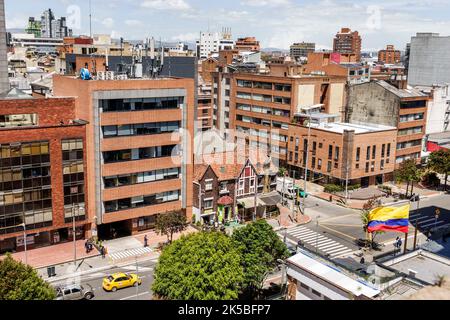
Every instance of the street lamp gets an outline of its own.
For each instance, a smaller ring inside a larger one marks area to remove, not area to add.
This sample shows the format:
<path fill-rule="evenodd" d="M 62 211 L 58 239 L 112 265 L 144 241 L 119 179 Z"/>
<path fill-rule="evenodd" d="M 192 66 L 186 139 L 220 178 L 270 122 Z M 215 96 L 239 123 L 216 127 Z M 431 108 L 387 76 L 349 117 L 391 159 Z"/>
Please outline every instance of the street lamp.
<path fill-rule="evenodd" d="M 76 235 L 75 210 L 75 204 L 76 203 L 72 204 L 72 225 L 73 241 L 74 259 L 74 265 L 76 265 L 77 256 L 76 253 Z M 77 205 L 78 209 L 79 212 L 79 205 Z"/>
<path fill-rule="evenodd" d="M 309 121 L 308 122 L 308 131 L 307 146 L 305 163 L 304 182 L 304 192 L 302 204 L 302 214 L 305 215 L 306 206 L 306 202 L 307 182 L 308 169 L 309 159 L 309 151 L 311 135 L 311 127 L 312 117 L 311 112 L 312 111 L 308 110 Z"/>
<path fill-rule="evenodd" d="M 25 254 L 25 264 L 29 264 L 26 262 L 28 261 L 27 254 L 27 244 L 26 229 L 26 225 L 27 224 L 23 223 L 19 226 L 23 227 L 24 246 Z"/>
<path fill-rule="evenodd" d="M 282 293 L 283 293 L 287 285 L 287 275 L 286 262 L 280 259 L 277 259 L 277 261 L 282 267 Z"/>

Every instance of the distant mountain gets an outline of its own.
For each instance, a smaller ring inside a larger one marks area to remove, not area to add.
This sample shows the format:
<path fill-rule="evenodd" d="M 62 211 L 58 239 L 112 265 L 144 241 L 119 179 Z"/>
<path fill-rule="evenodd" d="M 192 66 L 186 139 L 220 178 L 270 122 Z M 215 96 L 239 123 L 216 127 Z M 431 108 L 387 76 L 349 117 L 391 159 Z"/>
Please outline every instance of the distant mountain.
<path fill-rule="evenodd" d="M 269 47 L 270 48 L 262 48 L 261 51 L 264 52 L 272 52 L 276 51 L 278 52 L 289 53 L 289 50 L 277 48 L 273 48 Z"/>
<path fill-rule="evenodd" d="M 7 32 L 14 33 L 25 33 L 25 29 L 16 28 L 12 28 L 10 29 L 6 29 Z"/>

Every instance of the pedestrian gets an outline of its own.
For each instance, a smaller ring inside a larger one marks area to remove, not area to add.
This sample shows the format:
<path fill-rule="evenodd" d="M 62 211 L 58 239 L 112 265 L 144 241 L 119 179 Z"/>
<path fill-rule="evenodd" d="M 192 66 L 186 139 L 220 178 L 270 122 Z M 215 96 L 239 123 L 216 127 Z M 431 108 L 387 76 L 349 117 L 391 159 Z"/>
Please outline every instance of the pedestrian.
<path fill-rule="evenodd" d="M 148 247 L 148 239 L 146 234 L 144 237 L 144 247 Z"/>
<path fill-rule="evenodd" d="M 105 247 L 102 246 L 100 251 L 101 251 L 102 258 L 104 259 L 106 256 L 106 251 Z"/>
<path fill-rule="evenodd" d="M 89 252 L 89 240 L 86 240 L 84 245 L 85 245 L 86 254 L 90 253 Z"/>

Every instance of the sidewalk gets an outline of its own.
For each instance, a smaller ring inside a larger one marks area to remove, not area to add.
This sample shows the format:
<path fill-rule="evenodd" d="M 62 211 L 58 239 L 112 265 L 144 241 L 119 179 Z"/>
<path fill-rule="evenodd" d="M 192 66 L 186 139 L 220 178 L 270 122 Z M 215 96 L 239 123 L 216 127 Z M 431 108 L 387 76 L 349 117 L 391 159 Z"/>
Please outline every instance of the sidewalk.
<path fill-rule="evenodd" d="M 290 209 L 285 207 L 278 204 L 278 207 L 280 211 L 280 215 L 277 218 L 273 219 L 269 219 L 268 222 L 275 230 L 280 229 L 294 227 L 300 225 L 308 224 L 311 220 L 310 216 L 299 214 L 301 213 L 295 213 L 296 217 L 292 215 L 292 213 Z M 297 221 L 295 221 L 295 218 L 297 218 Z"/>

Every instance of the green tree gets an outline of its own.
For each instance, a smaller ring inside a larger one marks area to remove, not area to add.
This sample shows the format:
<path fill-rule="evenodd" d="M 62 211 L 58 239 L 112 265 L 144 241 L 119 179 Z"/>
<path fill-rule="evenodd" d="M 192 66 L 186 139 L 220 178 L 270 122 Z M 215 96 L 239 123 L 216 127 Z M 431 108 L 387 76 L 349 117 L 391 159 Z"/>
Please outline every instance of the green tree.
<path fill-rule="evenodd" d="M 158 215 L 155 227 L 157 233 L 166 235 L 168 239 L 169 243 L 172 243 L 173 238 L 173 234 L 186 230 L 187 226 L 187 220 L 185 215 L 181 212 L 171 212 L 164 214 Z"/>
<path fill-rule="evenodd" d="M 450 151 L 441 149 L 441 150 L 431 153 L 429 157 L 428 163 L 428 167 L 437 173 L 442 174 L 445 176 L 445 191 L 447 191 L 448 178 L 450 174 Z"/>
<path fill-rule="evenodd" d="M 56 296 L 56 292 L 48 283 L 43 280 L 31 266 L 26 265 L 21 262 L 15 261 L 10 254 L 7 254 L 6 258 L 0 261 L 0 300 L 53 300 Z"/>
<path fill-rule="evenodd" d="M 406 194 L 406 198 L 410 195 L 413 196 L 414 182 L 420 182 L 422 174 L 421 170 L 417 166 L 415 159 L 409 159 L 400 164 L 400 168 L 396 172 L 396 180 L 399 182 L 407 182 Z M 411 184 L 411 189 L 409 188 Z"/>
<path fill-rule="evenodd" d="M 287 176 L 288 172 L 286 168 L 284 167 L 280 167 L 278 172 L 278 176 L 280 177 L 284 177 Z"/>
<path fill-rule="evenodd" d="M 281 240 L 270 225 L 264 220 L 259 220 L 235 231 L 232 237 L 236 246 L 240 248 L 245 277 L 243 285 L 244 293 L 244 298 L 255 298 L 262 287 L 267 273 L 273 270 L 278 264 L 276 259 L 284 259 L 288 257 L 289 253 L 286 246 Z"/>
<path fill-rule="evenodd" d="M 216 232 L 201 232 L 182 237 L 165 248 L 155 269 L 155 280 L 152 286 L 155 298 L 175 300 L 232 300 L 237 299 L 240 291 L 240 285 L 243 280 L 243 271 L 239 249 L 234 244 L 230 238 L 222 233 Z"/>

